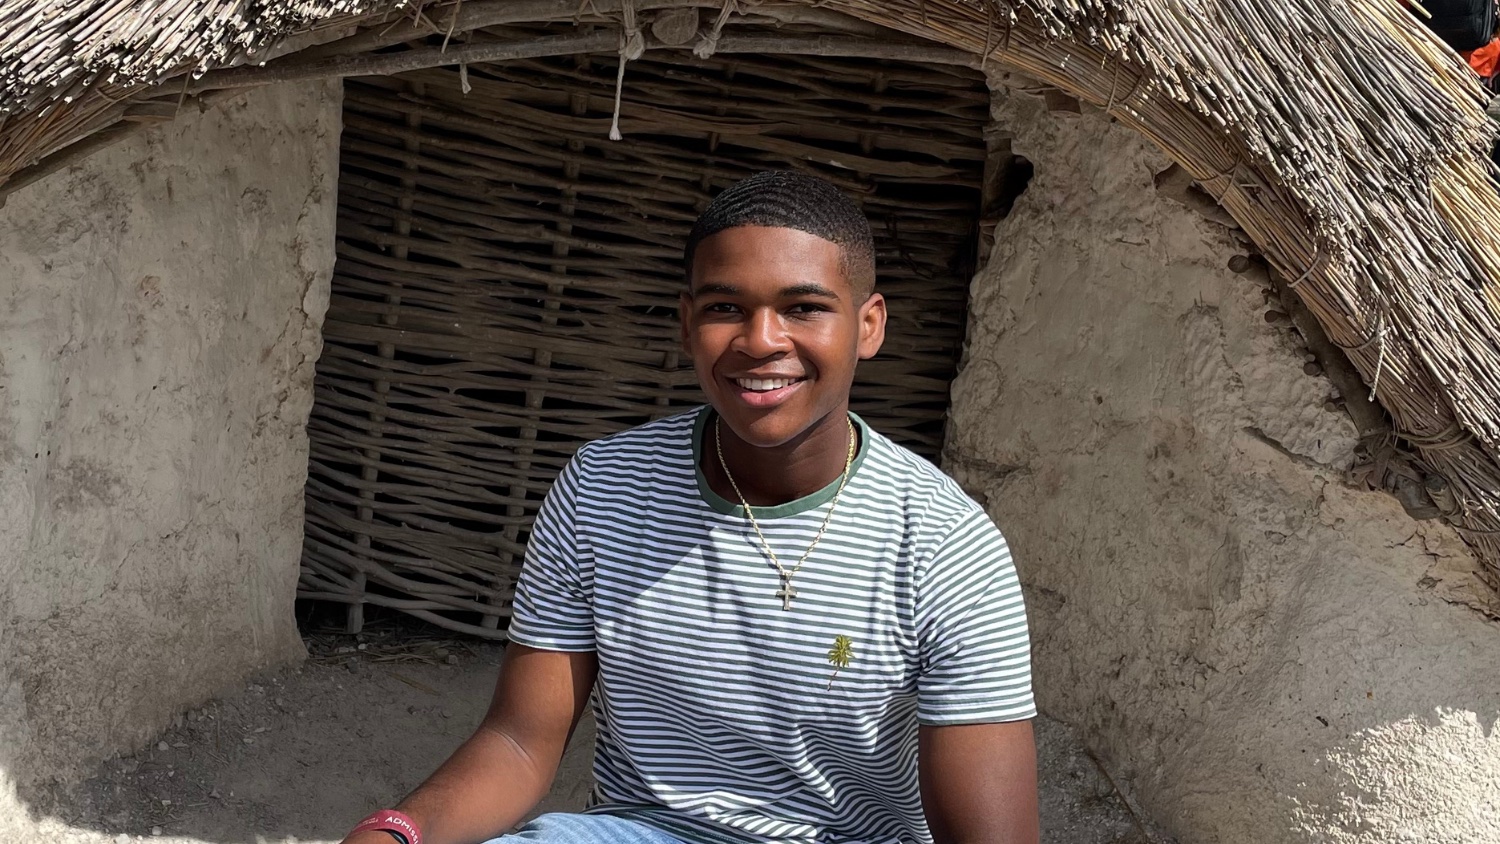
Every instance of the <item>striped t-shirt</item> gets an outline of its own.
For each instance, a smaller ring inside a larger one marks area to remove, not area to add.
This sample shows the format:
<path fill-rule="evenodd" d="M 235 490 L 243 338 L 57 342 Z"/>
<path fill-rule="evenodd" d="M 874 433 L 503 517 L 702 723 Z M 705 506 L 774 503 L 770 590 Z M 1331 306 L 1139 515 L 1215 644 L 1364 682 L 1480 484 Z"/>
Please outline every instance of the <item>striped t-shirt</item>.
<path fill-rule="evenodd" d="M 985 513 L 938 469 L 855 419 L 861 444 L 826 534 L 793 580 L 797 595 L 788 612 L 776 594 L 782 584 L 741 507 L 712 492 L 699 469 L 704 431 L 714 412 L 706 407 L 598 440 L 580 449 L 551 489 L 533 528 L 517 593 L 510 637 L 538 649 L 597 652 L 595 803 L 589 810 L 637 819 L 689 842 L 931 842 L 917 787 L 917 727 L 1025 720 L 1035 714 L 1030 682 L 1029 640 L 1021 592 L 1006 542 Z M 767 540 L 789 570 L 815 537 L 838 487 L 838 481 L 798 501 L 754 510 Z M 830 659 L 840 637 L 846 637 L 847 665 L 839 668 Z"/>

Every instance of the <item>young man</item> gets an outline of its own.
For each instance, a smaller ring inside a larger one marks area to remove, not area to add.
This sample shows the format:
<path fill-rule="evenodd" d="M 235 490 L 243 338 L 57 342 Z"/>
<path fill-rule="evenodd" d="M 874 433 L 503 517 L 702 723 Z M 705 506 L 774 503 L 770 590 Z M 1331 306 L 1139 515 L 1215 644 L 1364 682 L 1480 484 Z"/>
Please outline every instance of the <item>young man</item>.
<path fill-rule="evenodd" d="M 471 844 L 498 836 L 518 823 L 547 792 L 568 739 L 593 691 L 597 729 L 595 800 L 582 815 L 545 815 L 500 842 L 554 844 L 884 844 L 1034 844 L 1039 838 L 1028 637 L 1020 589 L 1005 541 L 981 509 L 934 467 L 870 429 L 847 408 L 857 361 L 875 356 L 884 339 L 886 304 L 877 292 L 870 226 L 852 202 L 830 184 L 810 176 L 774 171 L 749 178 L 722 192 L 698 221 L 685 248 L 688 288 L 681 298 L 682 339 L 710 405 L 587 444 L 562 472 L 536 520 L 516 597 L 510 644 L 490 710 L 477 733 L 395 810 L 373 814 L 347 844 Z"/>

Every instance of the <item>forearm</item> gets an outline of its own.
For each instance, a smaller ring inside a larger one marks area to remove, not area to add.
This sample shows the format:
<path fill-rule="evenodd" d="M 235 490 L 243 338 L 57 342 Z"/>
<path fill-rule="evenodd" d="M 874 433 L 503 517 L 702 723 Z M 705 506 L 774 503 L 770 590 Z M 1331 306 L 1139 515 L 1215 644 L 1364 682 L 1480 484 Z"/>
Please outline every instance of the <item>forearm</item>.
<path fill-rule="evenodd" d="M 921 728 L 919 740 L 919 766 L 924 810 L 935 844 L 1036 844 L 1040 837 L 1038 810 L 1036 756 L 1031 721 Z"/>
<path fill-rule="evenodd" d="M 514 827 L 545 795 L 555 774 L 556 760 L 539 760 L 503 732 L 483 727 L 469 739 L 426 781 L 395 808 L 411 816 L 422 831 L 424 844 L 474 844 L 500 835 Z"/>
<path fill-rule="evenodd" d="M 423 832 L 424 844 L 474 844 L 497 836 L 513 828 L 545 795 L 555 774 L 556 760 L 539 760 L 504 732 L 482 727 L 427 780 L 396 807 L 413 818 Z"/>
<path fill-rule="evenodd" d="M 424 844 L 476 844 L 509 831 L 541 800 L 550 787 L 571 733 L 586 708 L 598 666 L 593 652 L 544 651 L 513 644 L 508 647 L 490 707 L 480 728 L 427 780 L 395 808 L 409 816 L 421 832 Z M 383 833 L 350 835 L 345 844 L 391 844 L 390 836 Z"/>

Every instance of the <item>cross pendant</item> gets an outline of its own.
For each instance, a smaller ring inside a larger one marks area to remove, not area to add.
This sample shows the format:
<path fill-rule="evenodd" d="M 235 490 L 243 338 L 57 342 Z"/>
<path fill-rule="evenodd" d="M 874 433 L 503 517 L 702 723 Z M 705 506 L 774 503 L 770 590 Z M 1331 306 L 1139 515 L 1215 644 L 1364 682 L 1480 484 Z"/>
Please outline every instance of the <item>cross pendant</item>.
<path fill-rule="evenodd" d="M 789 581 L 783 581 L 783 585 L 781 589 L 775 593 L 777 597 L 782 598 L 783 608 L 784 611 L 789 611 L 792 599 L 796 597 L 798 593 Z"/>

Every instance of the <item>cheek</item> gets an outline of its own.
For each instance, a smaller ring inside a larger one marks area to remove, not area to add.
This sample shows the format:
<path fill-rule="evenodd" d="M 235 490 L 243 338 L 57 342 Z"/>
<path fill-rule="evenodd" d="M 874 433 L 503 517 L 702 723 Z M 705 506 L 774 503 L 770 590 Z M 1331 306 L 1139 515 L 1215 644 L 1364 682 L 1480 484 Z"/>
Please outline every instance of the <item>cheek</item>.
<path fill-rule="evenodd" d="M 798 349 L 799 356 L 814 367 L 824 376 L 835 376 L 839 374 L 852 372 L 859 345 L 859 333 L 849 331 L 845 326 L 828 326 L 823 329 L 804 338 Z"/>
<path fill-rule="evenodd" d="M 725 352 L 733 339 L 734 333 L 731 327 L 720 325 L 706 325 L 689 329 L 685 334 L 688 349 L 696 364 L 701 365 L 710 365 Z"/>

